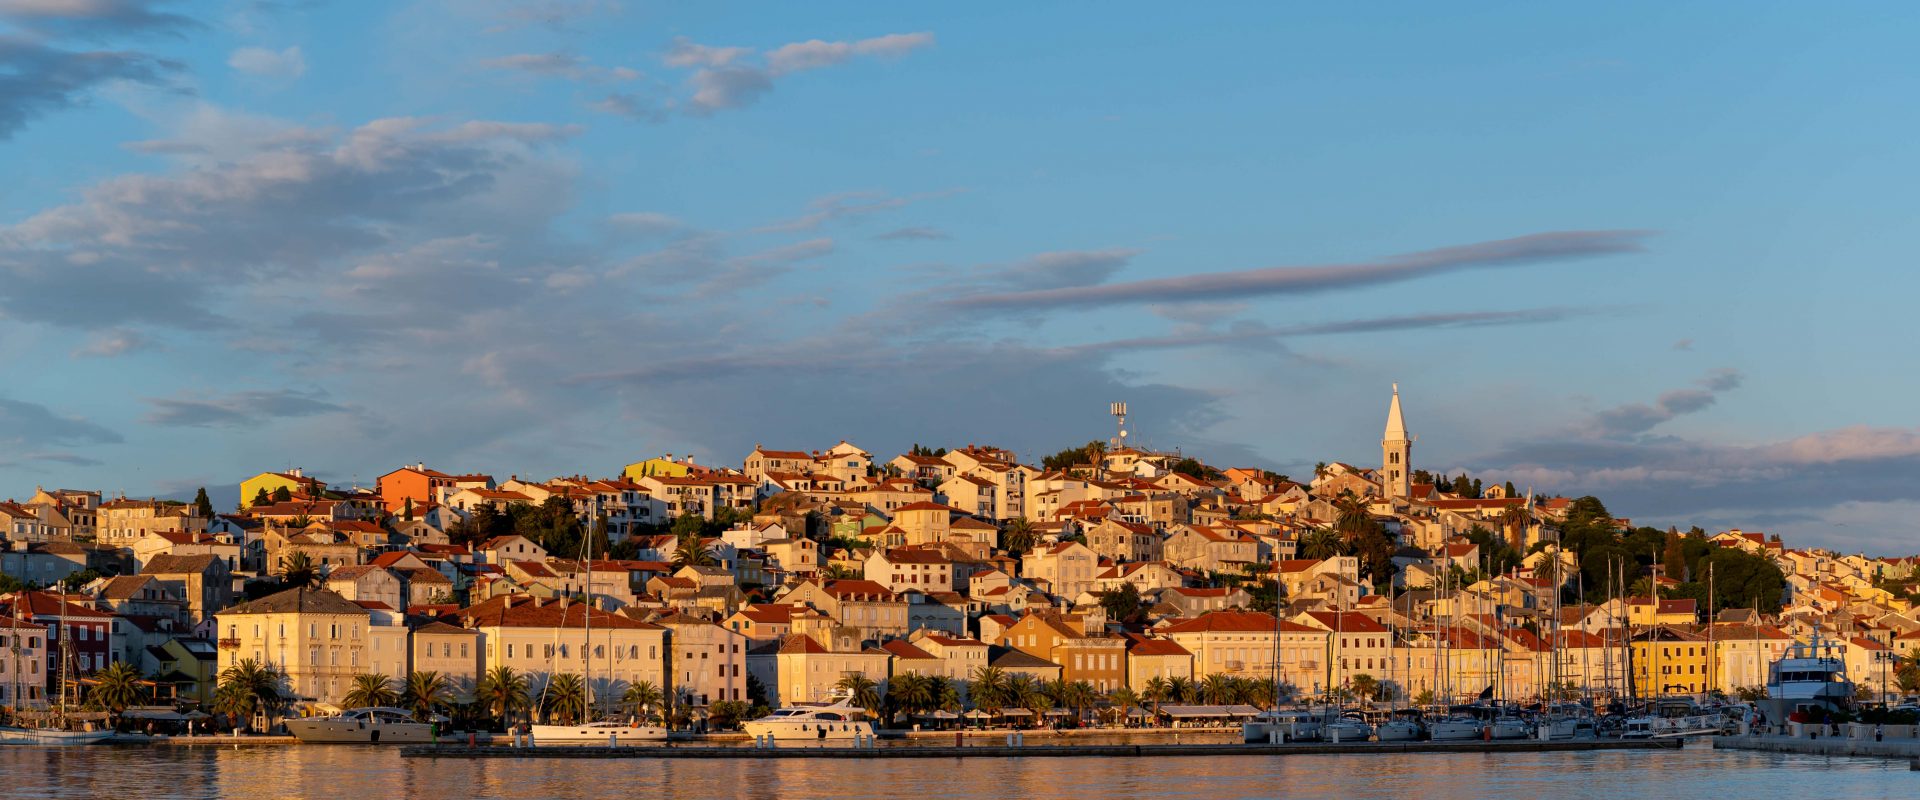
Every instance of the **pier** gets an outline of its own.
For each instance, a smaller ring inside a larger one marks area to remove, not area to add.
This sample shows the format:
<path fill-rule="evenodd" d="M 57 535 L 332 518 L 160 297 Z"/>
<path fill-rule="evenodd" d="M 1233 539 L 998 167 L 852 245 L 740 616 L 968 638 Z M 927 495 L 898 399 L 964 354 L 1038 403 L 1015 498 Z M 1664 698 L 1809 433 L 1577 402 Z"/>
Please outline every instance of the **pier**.
<path fill-rule="evenodd" d="M 1823 736 L 1819 738 L 1756 735 L 1713 737 L 1714 749 L 1724 749 L 1848 757 L 1863 757 L 1907 760 L 1917 765 L 1914 769 L 1920 769 L 1920 740 L 1905 738 L 1874 741 L 1871 737 Z"/>
<path fill-rule="evenodd" d="M 1306 755 L 1369 755 L 1419 753 L 1515 753 L 1571 751 L 1680 749 L 1682 743 L 1676 739 L 1645 740 L 1482 741 L 1261 744 L 1096 744 L 842 747 L 799 744 L 782 748 L 691 746 L 555 746 L 525 747 L 446 745 L 411 745 L 401 748 L 402 756 L 425 758 L 522 758 L 755 759 L 769 758 L 838 759 L 1056 758 L 1063 757 L 1130 758 Z"/>

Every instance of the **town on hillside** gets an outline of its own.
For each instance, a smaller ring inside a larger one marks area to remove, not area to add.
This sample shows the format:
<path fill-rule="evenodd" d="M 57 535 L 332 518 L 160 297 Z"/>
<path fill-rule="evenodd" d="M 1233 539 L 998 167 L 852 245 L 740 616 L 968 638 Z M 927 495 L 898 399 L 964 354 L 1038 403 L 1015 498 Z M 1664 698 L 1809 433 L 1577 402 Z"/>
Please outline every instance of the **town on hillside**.
<path fill-rule="evenodd" d="M 109 712 L 265 730 L 277 719 L 396 704 L 484 730 L 527 719 L 580 719 L 622 709 L 673 727 L 720 731 L 786 706 L 848 698 L 886 721 L 981 714 L 1026 725 L 1178 724 L 1172 712 L 1310 702 L 1439 705 L 1493 698 L 1516 703 L 1686 695 L 1752 697 L 1765 689 L 1767 668 L 1795 643 L 1827 642 L 1866 695 L 1920 691 L 1920 561 L 1798 548 L 1760 531 L 1639 528 L 1592 496 L 1573 498 L 1419 469 L 1396 387 L 1374 465 L 1327 462 L 1298 477 L 1129 447 L 1126 437 L 1070 448 L 1032 465 L 993 445 L 921 446 L 884 460 L 846 440 L 816 450 L 755 446 L 735 466 L 669 453 L 636 461 L 610 475 L 527 478 L 405 464 L 368 487 L 331 485 L 298 469 L 244 476 L 237 510 L 214 509 L 203 490 L 194 502 L 106 497 L 94 490 L 36 489 L 28 499 L 0 504 L 0 619 L 7 619 L 0 705 L 17 712 L 71 701 Z"/>

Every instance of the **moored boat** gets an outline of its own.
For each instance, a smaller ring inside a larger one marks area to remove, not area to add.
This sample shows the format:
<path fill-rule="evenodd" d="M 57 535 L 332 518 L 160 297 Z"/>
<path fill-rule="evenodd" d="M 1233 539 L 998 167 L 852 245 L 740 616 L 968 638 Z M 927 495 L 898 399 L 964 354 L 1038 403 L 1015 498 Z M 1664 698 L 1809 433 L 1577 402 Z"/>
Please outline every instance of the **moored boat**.
<path fill-rule="evenodd" d="M 346 710 L 336 715 L 290 719 L 285 723 L 290 733 L 303 743 L 359 744 L 425 743 L 433 741 L 433 724 L 416 722 L 411 713 L 404 709 L 385 707 L 365 707 Z"/>
<path fill-rule="evenodd" d="M 641 724 L 636 721 L 601 720 L 574 725 L 536 724 L 529 727 L 535 746 L 630 744 L 660 742 L 668 740 L 669 732 L 662 726 Z"/>
<path fill-rule="evenodd" d="M 851 699 L 842 697 L 829 704 L 806 706 L 797 705 L 779 709 L 764 717 L 743 723 L 744 731 L 756 738 L 770 736 L 776 740 L 849 740 L 859 737 L 871 737 L 875 734 L 872 724 L 864 719 L 866 711 L 852 703 Z"/>

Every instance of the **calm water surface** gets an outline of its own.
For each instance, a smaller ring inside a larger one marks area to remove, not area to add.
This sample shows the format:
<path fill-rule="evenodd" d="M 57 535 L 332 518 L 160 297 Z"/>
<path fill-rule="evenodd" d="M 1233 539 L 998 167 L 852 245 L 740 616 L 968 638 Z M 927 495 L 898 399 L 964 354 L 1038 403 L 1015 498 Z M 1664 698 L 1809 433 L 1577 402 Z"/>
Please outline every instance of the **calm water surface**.
<path fill-rule="evenodd" d="M 1843 798 L 1920 798 L 1920 772 L 1909 772 L 1905 762 L 1705 750 L 1582 753 L 1343 755 L 1172 758 L 1145 762 L 1095 758 L 833 761 L 823 760 L 506 760 L 402 759 L 393 748 L 334 746 L 219 748 L 193 747 L 0 748 L 0 798 L 335 798 L 339 800 L 510 798 L 692 797 L 998 800 L 1002 798 L 1161 797 L 1219 800 L 1285 796 L 1443 800 L 1491 797 L 1734 800 L 1810 797 Z"/>

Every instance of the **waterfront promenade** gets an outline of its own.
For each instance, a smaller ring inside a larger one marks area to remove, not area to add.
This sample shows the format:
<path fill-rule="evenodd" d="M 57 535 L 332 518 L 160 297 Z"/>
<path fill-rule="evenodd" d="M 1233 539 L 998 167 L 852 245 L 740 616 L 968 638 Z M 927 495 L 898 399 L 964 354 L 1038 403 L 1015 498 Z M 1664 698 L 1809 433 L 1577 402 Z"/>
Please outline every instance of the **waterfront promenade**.
<path fill-rule="evenodd" d="M 1678 739 L 1642 740 L 1499 741 L 1273 744 L 1089 744 L 839 747 L 796 743 L 787 747 L 639 746 L 570 746 L 519 748 L 498 746 L 416 745 L 401 747 L 401 755 L 412 758 L 485 758 L 598 759 L 621 758 L 673 759 L 875 759 L 1115 757 L 1135 758 L 1303 755 L 1376 755 L 1422 753 L 1526 753 L 1605 750 L 1676 750 L 1683 745 Z"/>

